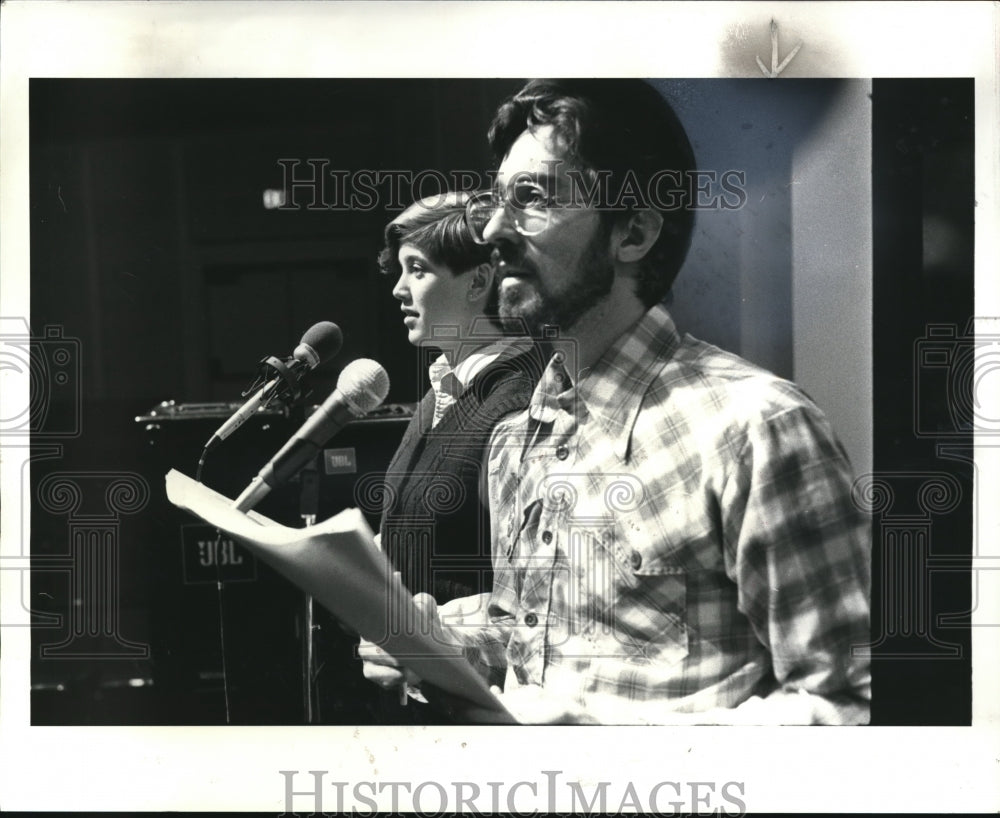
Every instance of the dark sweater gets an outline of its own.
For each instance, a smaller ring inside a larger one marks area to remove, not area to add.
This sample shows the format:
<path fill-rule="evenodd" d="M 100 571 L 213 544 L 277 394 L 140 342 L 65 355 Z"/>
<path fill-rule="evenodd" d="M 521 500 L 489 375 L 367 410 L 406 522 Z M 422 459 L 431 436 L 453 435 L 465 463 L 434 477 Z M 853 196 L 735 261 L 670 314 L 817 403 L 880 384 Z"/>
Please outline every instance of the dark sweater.
<path fill-rule="evenodd" d="M 483 472 L 492 428 L 503 416 L 525 409 L 543 368 L 537 347 L 526 351 L 508 350 L 480 372 L 433 429 L 434 393 L 430 389 L 421 401 L 388 468 L 385 483 L 386 490 L 380 529 L 383 549 L 400 572 L 404 585 L 414 593 L 430 592 L 440 604 L 454 598 L 491 591 L 492 583 L 491 541 L 488 507 L 485 494 L 486 476 Z"/>

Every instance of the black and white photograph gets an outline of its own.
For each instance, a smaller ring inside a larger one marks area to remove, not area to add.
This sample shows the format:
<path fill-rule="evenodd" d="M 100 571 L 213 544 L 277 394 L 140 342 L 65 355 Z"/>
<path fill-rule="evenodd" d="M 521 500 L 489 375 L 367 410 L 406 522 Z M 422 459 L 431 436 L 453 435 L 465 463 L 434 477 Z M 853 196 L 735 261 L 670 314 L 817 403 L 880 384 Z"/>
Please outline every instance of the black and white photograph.
<path fill-rule="evenodd" d="M 0 243 L 2 542 L 1 803 L 6 811 L 481 812 L 993 811 L 996 807 L 996 637 L 1000 616 L 991 486 L 998 467 L 997 128 L 996 6 L 976 3 L 73 3 L 10 2 L 2 8 Z"/>

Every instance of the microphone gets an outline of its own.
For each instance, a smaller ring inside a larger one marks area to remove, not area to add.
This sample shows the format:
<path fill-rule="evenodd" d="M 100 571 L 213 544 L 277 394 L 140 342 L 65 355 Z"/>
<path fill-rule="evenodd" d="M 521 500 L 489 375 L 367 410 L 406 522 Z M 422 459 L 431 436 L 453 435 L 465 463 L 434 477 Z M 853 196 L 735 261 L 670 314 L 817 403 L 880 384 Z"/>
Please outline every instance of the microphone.
<path fill-rule="evenodd" d="M 205 446 L 207 452 L 236 431 L 244 422 L 275 397 L 286 399 L 289 395 L 294 399 L 298 397 L 298 386 L 308 371 L 329 360 L 340 350 L 344 338 L 339 327 L 332 322 L 324 321 L 316 324 L 306 331 L 291 357 L 284 362 L 272 357 L 261 362 L 263 367 L 272 369 L 279 374 L 266 383 L 229 418 L 213 435 Z"/>
<path fill-rule="evenodd" d="M 361 417 L 375 409 L 383 402 L 389 391 L 389 379 L 384 367 L 370 359 L 357 359 L 344 368 L 339 377 L 335 390 L 307 420 L 278 453 L 260 471 L 234 503 L 233 507 L 242 512 L 250 510 L 276 486 L 288 480 L 313 459 L 325 443 L 353 419 Z"/>

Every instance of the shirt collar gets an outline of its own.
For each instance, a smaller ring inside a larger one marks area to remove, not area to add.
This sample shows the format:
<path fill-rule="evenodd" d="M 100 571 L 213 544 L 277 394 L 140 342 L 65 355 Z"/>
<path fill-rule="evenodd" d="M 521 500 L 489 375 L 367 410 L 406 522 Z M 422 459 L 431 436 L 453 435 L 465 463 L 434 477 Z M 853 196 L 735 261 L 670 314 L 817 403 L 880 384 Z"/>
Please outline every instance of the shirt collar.
<path fill-rule="evenodd" d="M 529 403 L 529 416 L 540 423 L 552 423 L 561 409 L 576 414 L 579 420 L 581 407 L 576 401 L 575 385 L 572 380 L 567 369 L 564 353 L 557 351 L 552 355 L 535 388 Z"/>
<path fill-rule="evenodd" d="M 451 397 L 457 397 L 463 389 L 455 376 L 452 368 L 444 354 L 440 354 L 428 367 L 428 376 L 435 395 L 445 394 Z"/>
<path fill-rule="evenodd" d="M 500 357 L 510 351 L 512 355 L 531 347 L 532 341 L 528 338 L 512 337 L 482 346 L 468 355 L 452 369 L 444 353 L 437 357 L 428 368 L 429 379 L 436 393 L 443 390 L 455 398 L 459 397 L 468 387 L 477 375 Z"/>
<path fill-rule="evenodd" d="M 539 414 L 554 410 L 554 401 L 566 409 L 575 402 L 578 415 L 582 410 L 597 418 L 613 442 L 614 451 L 623 462 L 627 460 L 632 431 L 645 393 L 655 377 L 680 344 L 680 336 L 672 319 L 664 306 L 656 305 L 649 309 L 637 323 L 619 337 L 591 369 L 581 371 L 574 385 L 555 376 L 565 373 L 563 357 L 558 352 L 553 355 L 532 397 L 532 416 L 539 419 Z M 566 391 L 557 394 L 556 384 Z"/>

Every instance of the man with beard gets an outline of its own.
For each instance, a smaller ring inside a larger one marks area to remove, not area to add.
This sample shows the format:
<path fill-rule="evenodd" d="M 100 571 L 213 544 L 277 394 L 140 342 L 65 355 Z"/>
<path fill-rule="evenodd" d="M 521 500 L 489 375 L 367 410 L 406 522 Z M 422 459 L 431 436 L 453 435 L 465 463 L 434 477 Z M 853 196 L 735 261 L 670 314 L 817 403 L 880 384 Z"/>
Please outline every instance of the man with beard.
<path fill-rule="evenodd" d="M 845 454 L 823 414 L 799 388 L 727 352 L 678 333 L 662 302 L 682 264 L 692 232 L 692 211 L 680 205 L 694 160 L 688 139 L 671 109 L 651 85 L 631 80 L 533 81 L 500 107 L 489 132 L 499 162 L 496 189 L 469 202 L 466 217 L 479 241 L 491 244 L 501 282 L 500 316 L 523 322 L 553 349 L 527 410 L 501 421 L 493 433 L 487 467 L 495 580 L 492 593 L 479 609 L 469 599 L 425 609 L 440 640 L 461 646 L 519 720 L 534 723 L 673 723 L 854 724 L 868 722 L 871 671 L 863 650 L 869 635 L 869 531 L 851 496 L 852 474 Z M 397 684 L 402 676 L 392 658 L 369 657 L 365 673 L 383 684 Z M 489 721 L 489 714 L 465 708 L 461 717 Z"/>

